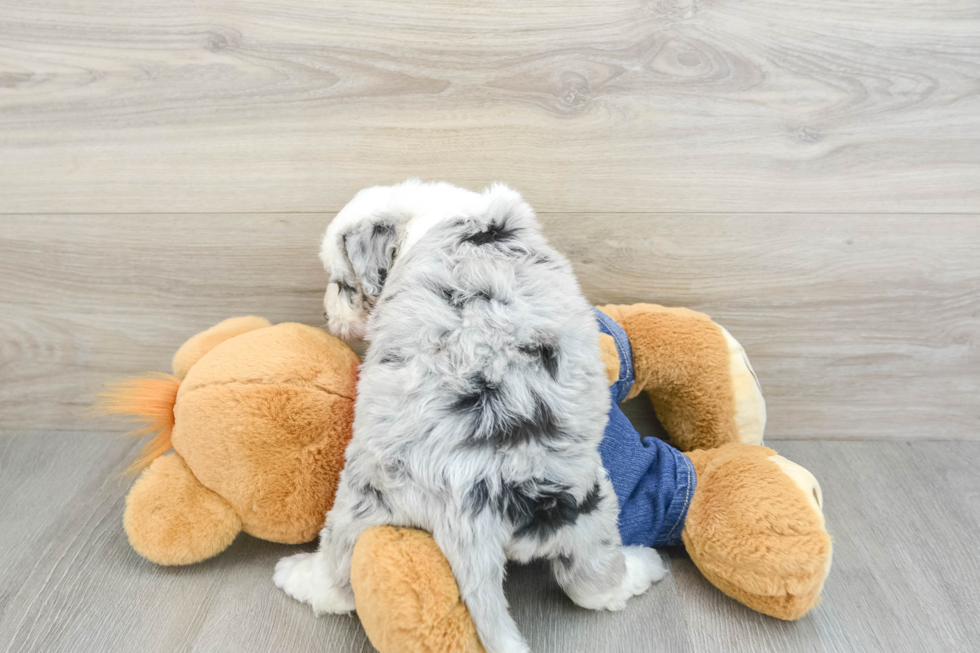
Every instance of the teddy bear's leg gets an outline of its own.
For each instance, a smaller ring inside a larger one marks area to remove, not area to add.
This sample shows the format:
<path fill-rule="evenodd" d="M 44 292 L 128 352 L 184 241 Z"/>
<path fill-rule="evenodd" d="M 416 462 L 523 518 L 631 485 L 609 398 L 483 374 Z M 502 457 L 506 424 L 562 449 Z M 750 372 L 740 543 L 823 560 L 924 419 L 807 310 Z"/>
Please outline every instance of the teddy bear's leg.
<path fill-rule="evenodd" d="M 429 533 L 412 529 L 381 526 L 368 529 L 358 540 L 352 558 L 351 581 L 356 598 L 357 613 L 372 644 L 382 653 L 485 653 L 475 627 L 461 596 L 449 563 Z"/>
<path fill-rule="evenodd" d="M 819 596 L 831 565 L 832 543 L 825 527 L 819 483 L 808 471 L 765 447 L 733 443 L 711 451 L 700 450 L 688 453 L 697 473 L 697 488 L 689 508 L 682 537 L 691 558 L 708 580 L 725 593 L 755 610 L 780 619 L 798 619 L 819 602 Z"/>
<path fill-rule="evenodd" d="M 661 422 L 676 446 L 683 451 L 714 448 L 730 442 L 761 444 L 766 420 L 765 403 L 757 380 L 741 345 L 725 330 L 704 314 L 681 308 L 668 308 L 648 303 L 624 306 L 603 306 L 598 308 L 619 323 L 629 337 L 636 381 L 629 395 L 634 396 L 643 390 L 647 392 Z"/>
<path fill-rule="evenodd" d="M 132 487 L 127 497 L 124 518 L 124 528 L 134 549 L 150 561 L 163 565 L 181 565 L 195 563 L 211 557 L 227 548 L 241 529 L 241 521 L 230 504 L 200 483 L 179 455 L 172 453 L 158 458 L 145 470 Z"/>
<path fill-rule="evenodd" d="M 202 357 L 216 346 L 229 339 L 243 333 L 270 326 L 269 322 L 263 318 L 252 316 L 229 318 L 206 330 L 193 336 L 181 346 L 174 356 L 172 362 L 173 373 L 179 380 L 183 380 L 190 368 Z"/>

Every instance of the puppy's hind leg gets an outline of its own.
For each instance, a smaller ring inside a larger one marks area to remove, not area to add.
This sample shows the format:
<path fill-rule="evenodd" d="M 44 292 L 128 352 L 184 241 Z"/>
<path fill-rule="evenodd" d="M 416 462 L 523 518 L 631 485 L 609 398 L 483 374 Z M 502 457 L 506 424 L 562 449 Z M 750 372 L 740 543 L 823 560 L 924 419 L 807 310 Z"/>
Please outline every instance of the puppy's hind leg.
<path fill-rule="evenodd" d="M 623 610 L 629 597 L 641 594 L 667 573 L 657 550 L 640 546 L 622 546 L 617 526 L 618 504 L 609 481 L 605 479 L 597 484 L 593 499 L 586 502 L 589 506 L 588 511 L 580 515 L 575 524 L 566 528 L 559 534 L 561 553 L 552 560 L 552 568 L 556 578 L 568 596 L 579 606 L 590 609 Z"/>
<path fill-rule="evenodd" d="M 474 516 L 469 511 L 464 515 L 447 514 L 446 518 L 434 528 L 433 536 L 449 563 L 458 584 L 461 596 L 469 611 L 486 653 L 531 653 L 508 611 L 508 606 L 503 589 L 506 560 L 504 549 L 505 527 L 499 518 L 486 510 Z"/>
<path fill-rule="evenodd" d="M 372 526 L 384 524 L 389 516 L 383 496 L 369 485 L 354 492 L 342 482 L 337 494 L 334 506 L 328 514 L 324 528 L 321 532 L 319 548 L 313 553 L 303 553 L 283 558 L 277 563 L 273 579 L 275 584 L 295 599 L 310 604 L 316 614 L 331 613 L 338 614 L 349 613 L 355 609 L 354 597 L 350 582 L 351 559 L 354 546 L 362 533 Z"/>

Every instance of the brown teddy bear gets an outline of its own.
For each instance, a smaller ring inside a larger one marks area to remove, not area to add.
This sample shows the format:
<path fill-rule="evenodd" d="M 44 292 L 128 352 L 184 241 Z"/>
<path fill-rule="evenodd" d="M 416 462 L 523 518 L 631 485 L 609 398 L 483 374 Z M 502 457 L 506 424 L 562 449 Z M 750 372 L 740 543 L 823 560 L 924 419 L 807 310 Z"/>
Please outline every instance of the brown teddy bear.
<path fill-rule="evenodd" d="M 170 565 L 194 563 L 222 552 L 241 530 L 270 541 L 296 543 L 314 540 L 332 503 L 352 426 L 358 358 L 345 344 L 320 329 L 289 323 L 273 326 L 259 317 L 230 318 L 189 340 L 174 355 L 173 375 L 124 382 L 103 395 L 105 412 L 141 416 L 148 424 L 139 434 L 156 433 L 133 468 L 145 469 L 128 495 L 123 525 L 135 550 L 153 562 Z M 707 316 L 693 311 L 644 304 L 602 307 L 627 336 L 633 352 L 630 361 L 610 335 L 602 335 L 603 355 L 612 385 L 628 359 L 635 377 L 627 396 L 646 391 L 673 444 L 686 453 L 697 476 L 681 537 L 695 565 L 722 591 L 758 611 L 783 619 L 797 619 L 816 604 L 831 561 L 831 541 L 825 530 L 819 485 L 809 472 L 760 445 L 765 424 L 765 403 L 741 345 Z M 428 533 L 381 526 L 365 532 L 355 548 L 352 575 L 358 613 L 371 642 L 383 653 L 439 652 L 472 653 L 483 651 L 445 559 Z"/>

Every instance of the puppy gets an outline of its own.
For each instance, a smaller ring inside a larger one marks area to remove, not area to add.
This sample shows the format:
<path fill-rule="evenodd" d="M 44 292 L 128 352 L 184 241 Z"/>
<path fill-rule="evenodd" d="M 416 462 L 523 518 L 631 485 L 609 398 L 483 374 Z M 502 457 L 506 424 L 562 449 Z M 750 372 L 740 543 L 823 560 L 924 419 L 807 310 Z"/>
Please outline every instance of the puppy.
<path fill-rule="evenodd" d="M 349 579 L 352 547 L 367 527 L 384 524 L 429 530 L 449 562 L 487 653 L 530 651 L 509 614 L 502 586 L 506 560 L 549 559 L 559 584 L 573 601 L 584 608 L 620 610 L 629 597 L 643 592 L 666 572 L 655 550 L 622 546 L 617 527 L 618 503 L 597 451 L 606 424 L 609 401 L 606 373 L 599 357 L 597 323 L 566 259 L 546 243 L 532 210 L 516 192 L 497 184 L 480 195 L 445 184 L 423 184 L 414 180 L 395 186 L 364 189 L 338 215 L 327 230 L 321 254 L 330 279 L 324 302 L 329 328 L 337 336 L 370 340 L 359 381 L 353 432 L 333 509 L 328 513 L 316 553 L 291 556 L 278 563 L 273 581 L 293 597 L 311 604 L 316 612 L 346 613 L 356 609 Z"/>

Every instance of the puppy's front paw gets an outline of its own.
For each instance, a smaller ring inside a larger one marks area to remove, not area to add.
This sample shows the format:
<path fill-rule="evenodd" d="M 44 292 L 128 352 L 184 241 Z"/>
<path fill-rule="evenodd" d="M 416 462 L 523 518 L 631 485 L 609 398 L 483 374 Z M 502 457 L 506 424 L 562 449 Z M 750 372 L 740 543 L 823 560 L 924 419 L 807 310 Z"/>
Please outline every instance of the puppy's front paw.
<path fill-rule="evenodd" d="M 283 558 L 276 564 L 273 580 L 274 584 L 292 597 L 302 602 L 310 603 L 313 595 L 314 581 L 314 553 L 303 553 Z"/>
<path fill-rule="evenodd" d="M 642 594 L 650 587 L 652 583 L 660 581 L 666 574 L 667 570 L 658 552 L 654 549 L 641 546 L 622 547 L 626 562 L 626 571 L 623 582 L 624 588 L 631 596 Z"/>
<path fill-rule="evenodd" d="M 283 558 L 277 563 L 273 579 L 275 585 L 283 590 L 290 596 L 302 602 L 309 603 L 316 614 L 330 613 L 339 614 L 349 613 L 355 609 L 352 591 L 334 587 L 320 567 L 321 562 L 315 553 L 304 553 Z"/>
<path fill-rule="evenodd" d="M 576 604 L 589 609 L 617 611 L 624 609 L 628 598 L 644 593 L 652 583 L 661 580 L 666 573 L 666 569 L 657 551 L 650 548 L 639 546 L 626 546 L 622 548 L 625 558 L 625 572 L 619 584 L 603 592 L 591 593 L 586 596 L 570 596 Z"/>

